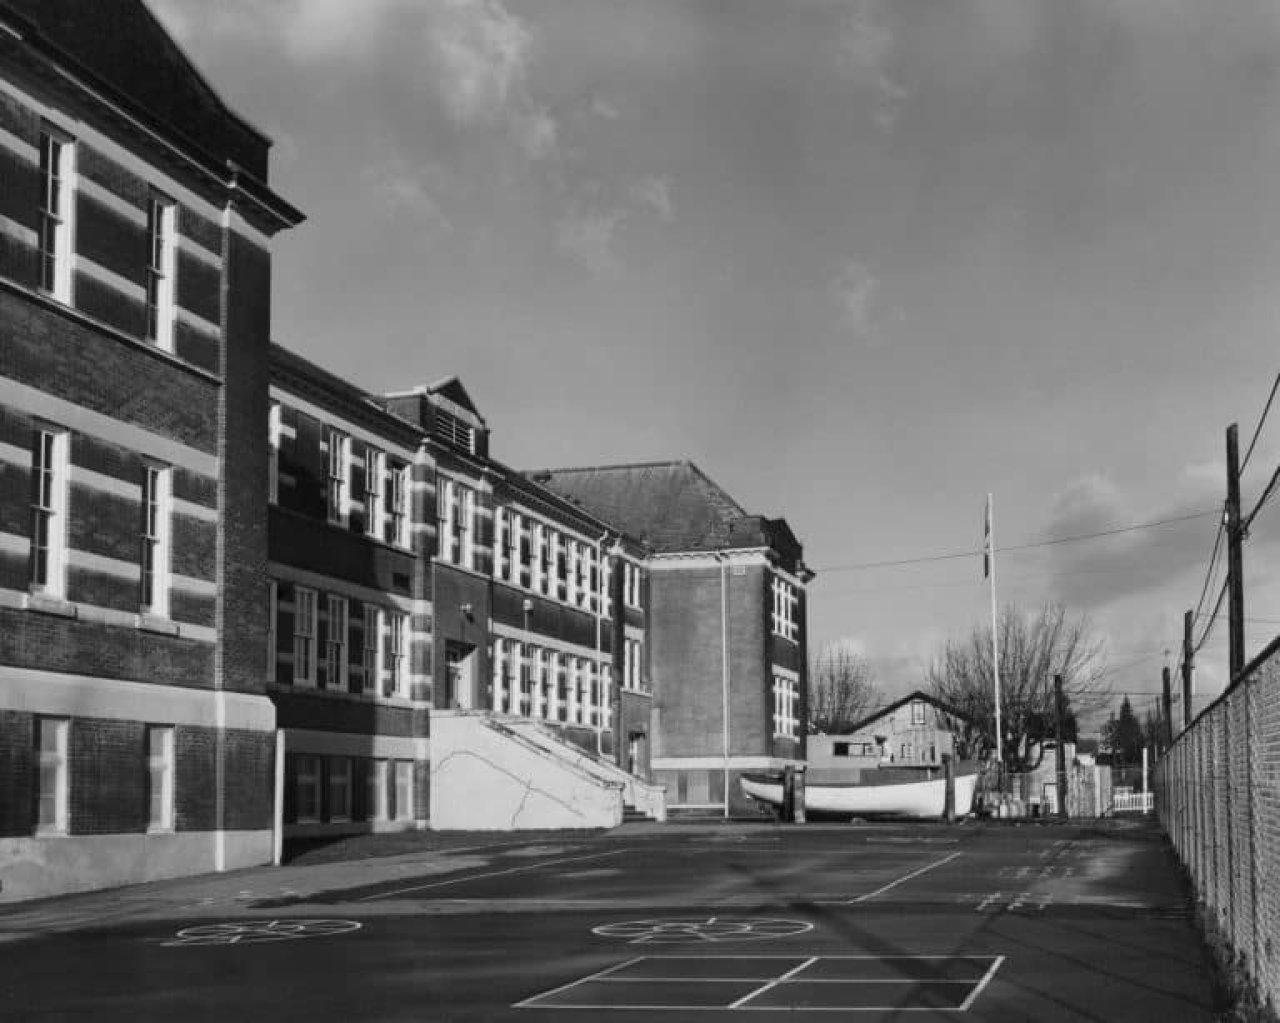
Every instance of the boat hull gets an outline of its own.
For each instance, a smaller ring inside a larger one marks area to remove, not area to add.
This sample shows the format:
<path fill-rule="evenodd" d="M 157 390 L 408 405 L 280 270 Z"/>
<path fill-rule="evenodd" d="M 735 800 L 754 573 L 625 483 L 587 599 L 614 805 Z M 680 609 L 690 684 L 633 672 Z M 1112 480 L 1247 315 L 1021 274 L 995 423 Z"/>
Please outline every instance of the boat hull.
<path fill-rule="evenodd" d="M 880 784 L 805 784 L 804 789 L 804 806 L 806 813 L 839 816 L 889 816 L 915 818 L 940 818 L 945 810 L 946 780 L 939 778 L 934 780 Z M 747 774 L 740 779 L 742 790 L 748 797 L 775 807 L 781 807 L 783 803 L 782 780 Z M 955 815 L 964 816 L 971 812 L 977 780 L 976 773 L 955 777 Z"/>

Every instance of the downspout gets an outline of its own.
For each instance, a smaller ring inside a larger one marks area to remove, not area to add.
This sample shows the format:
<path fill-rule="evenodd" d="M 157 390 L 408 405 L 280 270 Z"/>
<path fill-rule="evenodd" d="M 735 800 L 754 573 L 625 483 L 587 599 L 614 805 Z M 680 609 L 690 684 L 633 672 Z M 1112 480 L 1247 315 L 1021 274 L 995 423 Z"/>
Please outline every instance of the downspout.
<path fill-rule="evenodd" d="M 603 689 L 603 679 L 604 675 L 600 661 L 602 641 L 603 615 L 604 605 L 603 582 L 604 575 L 603 568 L 604 544 L 608 537 L 608 531 L 604 531 L 596 542 L 597 562 L 597 570 L 596 589 L 594 595 L 596 602 L 595 625 L 595 642 L 594 649 L 596 670 L 601 684 L 599 692 Z M 601 708 L 601 722 L 596 730 L 597 740 L 597 754 L 600 759 L 604 760 L 603 741 L 603 708 Z"/>
<path fill-rule="evenodd" d="M 727 578 L 728 556 L 718 552 L 716 556 L 720 563 L 721 617 L 722 701 L 723 785 L 723 814 L 726 820 L 730 817 L 729 801 L 730 771 L 730 697 L 729 688 L 730 680 L 728 626 Z"/>

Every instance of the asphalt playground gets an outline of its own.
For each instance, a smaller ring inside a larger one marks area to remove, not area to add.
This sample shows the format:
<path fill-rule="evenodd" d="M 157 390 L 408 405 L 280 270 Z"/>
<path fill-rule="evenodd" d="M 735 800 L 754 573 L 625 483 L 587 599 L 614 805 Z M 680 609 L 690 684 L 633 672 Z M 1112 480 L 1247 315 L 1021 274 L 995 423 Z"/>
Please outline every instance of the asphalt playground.
<path fill-rule="evenodd" d="M 270 868 L 168 882 L 0 908 L 0 1016 L 6 1019 L 511 1021 L 846 1020 L 1187 1021 L 1216 1019 L 1210 967 L 1191 915 L 1187 891 L 1163 839 L 1145 820 L 1080 826 L 1063 824 L 628 825 L 608 833 L 565 837 L 459 836 L 452 848 L 315 866 Z"/>

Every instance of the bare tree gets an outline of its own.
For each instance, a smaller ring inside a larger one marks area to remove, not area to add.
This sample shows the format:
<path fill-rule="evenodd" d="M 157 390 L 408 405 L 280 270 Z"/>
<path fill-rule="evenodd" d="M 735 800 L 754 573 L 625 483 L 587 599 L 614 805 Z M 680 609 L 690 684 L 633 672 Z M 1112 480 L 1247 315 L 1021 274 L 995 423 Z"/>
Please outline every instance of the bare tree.
<path fill-rule="evenodd" d="M 1105 659 L 1101 642 L 1095 636 L 1087 617 L 1069 619 L 1062 605 L 1048 604 L 1033 616 L 1007 605 L 998 616 L 1003 760 L 1015 769 L 1035 765 L 1026 763 L 1035 741 L 1055 735 L 1054 675 L 1062 675 L 1065 700 L 1075 713 L 1104 705 L 1107 698 Z M 934 696 L 963 715 L 953 721 L 961 757 L 977 757 L 994 746 L 994 697 L 991 626 L 976 626 L 966 640 L 949 640 L 925 672 L 925 684 Z"/>
<path fill-rule="evenodd" d="M 851 649 L 848 644 L 837 641 L 826 645 L 820 650 L 810 675 L 808 710 L 808 731 L 812 734 L 846 734 L 863 718 L 874 701 L 877 691 L 871 670 L 865 659 Z"/>

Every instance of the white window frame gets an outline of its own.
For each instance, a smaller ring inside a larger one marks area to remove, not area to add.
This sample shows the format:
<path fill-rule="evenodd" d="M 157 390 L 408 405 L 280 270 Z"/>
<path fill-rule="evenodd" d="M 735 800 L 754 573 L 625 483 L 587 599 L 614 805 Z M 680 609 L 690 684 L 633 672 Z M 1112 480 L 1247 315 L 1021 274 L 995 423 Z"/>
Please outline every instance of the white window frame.
<path fill-rule="evenodd" d="M 773 736 L 783 738 L 798 739 L 799 729 L 798 712 L 799 708 L 798 691 L 798 684 L 796 680 L 785 676 L 774 674 L 773 679 L 774 711 Z"/>
<path fill-rule="evenodd" d="M 37 776 L 37 798 L 36 831 L 37 835 L 66 834 L 68 829 L 69 783 L 68 741 L 69 721 L 65 718 L 38 717 L 36 721 Z M 44 809 L 47 800 L 52 804 L 51 819 L 45 819 Z M 46 791 L 46 780 L 52 778 L 52 792 Z"/>
<path fill-rule="evenodd" d="M 364 491 L 365 533 L 380 540 L 386 539 L 386 499 L 389 486 L 385 452 L 368 444 L 365 449 L 365 474 Z"/>
<path fill-rule="evenodd" d="M 449 564 L 456 564 L 458 556 L 456 530 L 457 502 L 458 483 L 450 479 L 442 478 L 438 498 L 440 510 L 439 523 L 439 552 L 440 560 Z"/>
<path fill-rule="evenodd" d="M 321 757 L 311 754 L 302 754 L 295 759 L 295 799 L 296 819 L 299 824 L 320 823 L 323 815 L 322 794 L 322 780 L 323 762 Z M 304 786 L 314 794 L 314 813 L 303 813 L 304 793 Z"/>
<path fill-rule="evenodd" d="M 151 463 L 144 463 L 141 491 L 142 521 L 140 540 L 140 579 L 139 602 L 142 613 L 159 617 L 168 617 L 170 612 L 172 528 L 172 471 L 169 467 Z"/>
<path fill-rule="evenodd" d="M 407 696 L 407 659 L 408 615 L 399 611 L 383 611 L 381 617 L 385 620 L 384 671 L 385 671 L 383 692 L 385 696 L 396 697 Z"/>
<path fill-rule="evenodd" d="M 798 604 L 798 596 L 795 586 L 775 575 L 772 581 L 773 600 L 772 629 L 774 634 L 795 642 L 798 635 L 798 624 L 796 620 L 796 611 Z"/>
<path fill-rule="evenodd" d="M 39 288 L 63 304 L 71 304 L 73 276 L 74 196 L 76 188 L 75 142 L 71 136 L 47 124 L 42 126 L 40 136 L 40 166 L 41 180 L 39 244 Z"/>
<path fill-rule="evenodd" d="M 268 503 L 279 504 L 279 481 L 280 451 L 282 431 L 282 407 L 278 402 L 274 402 L 269 406 L 268 419 Z"/>
<path fill-rule="evenodd" d="M 328 821 L 333 822 L 349 822 L 353 815 L 353 767 L 352 758 L 347 756 L 328 757 L 328 776 L 329 808 Z M 337 796 L 342 793 L 341 805 Z"/>
<path fill-rule="evenodd" d="M 337 525 L 347 525 L 349 521 L 351 497 L 350 493 L 351 473 L 351 437 L 335 427 L 326 427 L 326 465 L 325 486 L 327 522 Z"/>
<path fill-rule="evenodd" d="M 414 762 L 410 760 L 398 760 L 394 760 L 393 776 L 394 782 L 396 814 L 394 820 L 403 821 L 413 820 L 415 816 L 414 805 Z"/>
<path fill-rule="evenodd" d="M 477 523 L 477 509 L 476 492 L 468 487 L 460 486 L 459 512 L 460 516 L 459 528 L 460 536 L 460 564 L 465 568 L 474 569 L 476 560 L 476 546 L 475 538 Z"/>
<path fill-rule="evenodd" d="M 340 688 L 345 691 L 349 683 L 349 612 L 347 598 L 330 594 L 326 598 L 326 611 L 327 621 L 325 651 L 325 683 L 327 687 Z"/>
<path fill-rule="evenodd" d="M 410 505 L 409 500 L 411 477 L 411 466 L 407 464 L 389 466 L 385 479 L 387 490 L 385 502 L 387 519 L 385 538 L 389 543 L 406 549 L 410 547 Z"/>
<path fill-rule="evenodd" d="M 641 609 L 640 594 L 641 590 L 640 583 L 641 576 L 639 566 L 628 561 L 623 563 L 624 573 L 624 603 L 627 608 Z"/>
<path fill-rule="evenodd" d="M 507 672 L 508 663 L 507 640 L 501 637 L 495 637 L 493 641 L 492 664 L 492 685 L 491 706 L 493 711 L 497 713 L 504 712 L 510 689 Z"/>
<path fill-rule="evenodd" d="M 613 567 L 614 563 L 612 557 L 606 556 L 602 565 L 601 578 L 602 595 L 604 611 L 602 616 L 612 620 L 614 616 L 614 604 L 612 590 Z"/>
<path fill-rule="evenodd" d="M 37 425 L 32 436 L 32 528 L 29 578 L 32 591 L 57 599 L 65 598 L 68 548 L 67 537 L 69 474 L 69 431 L 49 425 Z"/>
<path fill-rule="evenodd" d="M 375 605 L 365 604 L 363 608 L 364 624 L 364 633 L 362 647 L 363 680 L 362 689 L 365 694 L 377 695 L 381 690 L 380 684 L 382 657 L 382 610 Z"/>
<path fill-rule="evenodd" d="M 318 607 L 317 590 L 295 585 L 293 602 L 294 618 L 293 668 L 293 681 L 295 685 L 312 686 L 316 685 L 317 665 L 317 623 Z M 300 672 L 300 667 L 307 669 Z"/>
<path fill-rule="evenodd" d="M 158 193 L 153 193 L 148 200 L 148 259 L 146 289 L 147 319 L 146 338 L 162 349 L 172 351 L 174 347 L 176 254 L 176 202 Z"/>
<path fill-rule="evenodd" d="M 507 545 L 510 527 L 510 513 L 507 508 L 500 506 L 495 506 L 493 511 L 494 521 L 493 578 L 500 580 L 505 580 L 508 569 L 509 551 Z"/>
<path fill-rule="evenodd" d="M 174 727 L 169 725 L 149 725 L 146 730 L 149 807 L 148 832 L 170 832 L 174 830 L 174 786 L 175 762 Z"/>
<path fill-rule="evenodd" d="M 910 705 L 911 725 L 916 726 L 925 724 L 925 705 L 923 701 L 919 700 L 913 700 Z"/>

